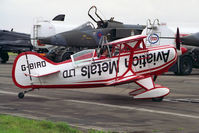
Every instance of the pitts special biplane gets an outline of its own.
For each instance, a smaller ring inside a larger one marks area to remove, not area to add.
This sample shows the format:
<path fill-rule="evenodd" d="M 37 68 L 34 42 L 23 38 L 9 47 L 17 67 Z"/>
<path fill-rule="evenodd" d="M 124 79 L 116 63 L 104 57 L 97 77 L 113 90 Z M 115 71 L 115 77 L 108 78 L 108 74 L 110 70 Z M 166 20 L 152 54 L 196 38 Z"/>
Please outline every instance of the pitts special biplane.
<path fill-rule="evenodd" d="M 121 39 L 110 42 L 106 42 L 103 36 L 102 42 L 103 46 L 97 49 L 87 49 L 71 55 L 71 59 L 59 63 L 55 63 L 40 55 L 36 53 L 32 52 L 26 52 L 22 53 L 15 59 L 12 72 L 12 77 L 15 84 L 17 86 L 24 89 L 31 88 L 30 90 L 27 90 L 18 94 L 18 98 L 23 98 L 24 94 L 35 89 L 42 88 L 83 88 L 94 87 L 113 86 L 127 83 L 134 82 L 141 87 L 128 93 L 136 99 L 151 99 L 154 101 L 162 101 L 163 97 L 169 94 L 170 90 L 168 88 L 155 84 L 153 80 L 153 76 L 156 76 L 165 72 L 176 62 L 179 51 L 181 51 L 179 46 L 177 48 L 173 45 L 168 45 L 153 47 L 146 47 L 144 40 L 147 37 L 143 35 L 137 35 Z M 180 45 L 179 43 L 176 44 Z"/>

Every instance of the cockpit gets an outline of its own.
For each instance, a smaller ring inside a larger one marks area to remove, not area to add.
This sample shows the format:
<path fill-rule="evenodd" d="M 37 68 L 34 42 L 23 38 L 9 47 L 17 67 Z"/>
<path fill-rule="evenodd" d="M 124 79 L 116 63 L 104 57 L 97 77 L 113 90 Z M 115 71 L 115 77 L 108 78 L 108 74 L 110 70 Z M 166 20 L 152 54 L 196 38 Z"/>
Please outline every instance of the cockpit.
<path fill-rule="evenodd" d="M 93 25 L 94 24 L 89 21 L 87 21 L 87 22 L 81 25 L 74 29 L 77 30 L 88 30 L 95 29 L 95 26 Z"/>
<path fill-rule="evenodd" d="M 72 61 L 75 67 L 81 66 L 84 65 L 89 65 L 93 59 L 95 55 L 95 49 L 86 49 L 88 50 L 84 50 L 76 53 L 72 55 L 71 56 Z"/>

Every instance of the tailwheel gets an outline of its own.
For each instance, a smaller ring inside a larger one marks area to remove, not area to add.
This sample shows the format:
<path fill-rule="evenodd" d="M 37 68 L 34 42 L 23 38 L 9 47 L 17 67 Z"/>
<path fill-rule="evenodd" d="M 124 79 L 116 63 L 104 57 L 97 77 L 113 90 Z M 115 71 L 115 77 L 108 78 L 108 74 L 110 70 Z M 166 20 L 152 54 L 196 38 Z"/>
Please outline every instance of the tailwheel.
<path fill-rule="evenodd" d="M 22 92 L 18 93 L 18 97 L 19 99 L 23 99 L 24 98 L 24 94 L 25 93 Z"/>
<path fill-rule="evenodd" d="M 23 99 L 26 93 L 33 91 L 35 88 L 32 88 L 32 89 L 22 92 L 18 93 L 18 97 L 19 99 Z"/>
<path fill-rule="evenodd" d="M 152 98 L 152 101 L 155 102 L 162 102 L 164 98 L 165 97 L 159 97 L 157 98 Z"/>

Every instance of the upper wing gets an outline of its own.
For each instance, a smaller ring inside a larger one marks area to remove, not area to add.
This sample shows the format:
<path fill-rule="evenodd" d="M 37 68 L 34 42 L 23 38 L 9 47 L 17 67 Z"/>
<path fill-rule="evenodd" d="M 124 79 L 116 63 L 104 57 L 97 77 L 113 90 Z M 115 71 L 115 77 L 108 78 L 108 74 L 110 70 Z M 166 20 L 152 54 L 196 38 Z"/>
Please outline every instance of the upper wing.
<path fill-rule="evenodd" d="M 141 40 L 142 40 L 147 37 L 144 35 L 134 35 L 136 36 L 132 36 L 120 39 L 110 42 L 104 45 L 114 45 L 124 43 L 128 43 L 126 44 L 134 42 Z M 132 45 L 131 47 L 133 47 Z"/>

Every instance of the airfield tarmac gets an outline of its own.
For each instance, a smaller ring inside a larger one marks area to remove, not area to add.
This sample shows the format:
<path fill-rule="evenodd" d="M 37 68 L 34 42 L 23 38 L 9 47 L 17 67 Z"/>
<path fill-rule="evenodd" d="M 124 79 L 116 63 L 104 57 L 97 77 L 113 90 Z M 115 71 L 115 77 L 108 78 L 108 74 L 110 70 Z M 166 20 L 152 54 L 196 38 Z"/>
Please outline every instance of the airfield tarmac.
<path fill-rule="evenodd" d="M 156 82 L 171 89 L 171 93 L 166 97 L 163 102 L 153 102 L 150 100 L 135 100 L 127 94 L 134 88 L 139 87 L 134 83 L 112 87 L 81 89 L 73 89 L 69 90 L 59 89 L 54 90 L 48 89 L 44 89 L 36 90 L 27 94 L 24 99 L 18 99 L 17 96 L 18 92 L 22 91 L 13 84 L 11 76 L 11 73 L 14 57 L 11 57 L 10 61 L 6 64 L 0 64 L 0 114 L 10 114 L 30 118 L 43 120 L 62 121 L 66 122 L 73 126 L 76 126 L 82 129 L 89 129 L 93 128 L 108 131 L 136 133 L 199 133 L 199 69 L 194 69 L 192 75 L 188 76 L 175 76 L 171 73 L 167 73 L 161 76 L 159 76 Z"/>

